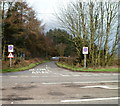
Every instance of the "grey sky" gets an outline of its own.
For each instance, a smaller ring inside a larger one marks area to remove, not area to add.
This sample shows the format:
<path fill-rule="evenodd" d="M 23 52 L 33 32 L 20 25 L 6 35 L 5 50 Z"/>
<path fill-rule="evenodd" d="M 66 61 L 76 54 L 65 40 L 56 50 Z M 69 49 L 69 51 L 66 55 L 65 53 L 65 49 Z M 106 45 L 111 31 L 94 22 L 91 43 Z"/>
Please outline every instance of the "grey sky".
<path fill-rule="evenodd" d="M 54 15 L 56 10 L 56 12 L 58 12 L 58 8 L 60 8 L 62 6 L 67 6 L 65 5 L 71 1 L 74 1 L 72 0 L 26 0 L 29 5 L 33 7 L 33 8 L 36 12 L 39 19 L 42 20 L 45 25 L 45 30 L 47 30 L 47 31 L 52 28 L 59 27 L 59 26 L 56 19 L 55 20 L 55 15 Z"/>

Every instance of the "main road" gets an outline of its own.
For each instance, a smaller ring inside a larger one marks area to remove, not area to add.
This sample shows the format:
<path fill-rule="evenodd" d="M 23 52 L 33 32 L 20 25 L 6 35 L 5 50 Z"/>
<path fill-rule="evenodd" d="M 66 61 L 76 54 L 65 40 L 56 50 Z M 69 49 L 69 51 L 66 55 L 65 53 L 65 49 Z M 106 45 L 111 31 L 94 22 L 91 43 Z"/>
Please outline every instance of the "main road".
<path fill-rule="evenodd" d="M 29 70 L 18 72 L 5 73 L 0 75 L 2 79 L 2 89 L 1 87 L 2 93 L 2 98 L 1 100 L 3 104 L 118 104 L 118 88 L 119 90 L 118 83 L 118 73 L 102 73 L 76 72 L 68 71 L 70 70 L 60 68 L 55 65 L 55 62 L 50 62 L 42 64 L 34 68 Z"/>

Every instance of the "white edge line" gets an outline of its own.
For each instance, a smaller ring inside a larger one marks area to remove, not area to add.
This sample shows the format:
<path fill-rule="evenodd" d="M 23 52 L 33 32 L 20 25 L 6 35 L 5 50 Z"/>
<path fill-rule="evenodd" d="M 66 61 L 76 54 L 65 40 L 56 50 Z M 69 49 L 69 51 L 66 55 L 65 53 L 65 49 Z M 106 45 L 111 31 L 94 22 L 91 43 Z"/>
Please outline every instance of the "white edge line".
<path fill-rule="evenodd" d="M 85 99 L 73 100 L 62 100 L 60 101 L 65 103 L 68 102 L 78 102 L 91 101 L 96 101 L 105 100 L 109 100 L 120 99 L 120 97 L 111 97 L 109 98 L 99 98 L 89 99 Z"/>

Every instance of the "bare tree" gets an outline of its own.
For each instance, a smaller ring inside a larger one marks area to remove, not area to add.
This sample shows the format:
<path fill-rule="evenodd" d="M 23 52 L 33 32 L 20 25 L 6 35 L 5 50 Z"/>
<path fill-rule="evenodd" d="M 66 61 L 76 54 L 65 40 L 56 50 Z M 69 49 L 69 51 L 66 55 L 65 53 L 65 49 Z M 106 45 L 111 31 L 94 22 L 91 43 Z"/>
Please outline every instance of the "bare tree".
<path fill-rule="evenodd" d="M 57 14 L 57 17 L 60 22 L 61 25 L 73 35 L 73 39 L 72 40 L 74 43 L 75 44 L 77 53 L 80 58 L 81 54 L 82 48 L 84 46 L 88 46 L 89 48 L 89 62 L 90 62 L 92 66 L 101 65 L 108 65 L 108 64 L 110 61 L 110 57 L 114 55 L 112 54 L 115 54 L 117 43 L 118 36 L 117 32 L 118 20 L 117 18 L 118 14 L 118 2 L 91 2 L 93 1 L 88 2 L 84 2 L 76 1 L 78 2 L 73 2 L 68 5 L 67 8 L 62 8 L 60 14 Z M 110 47 L 112 40 L 114 47 L 113 45 L 111 50 Z M 114 26 L 115 28 L 112 27 Z"/>

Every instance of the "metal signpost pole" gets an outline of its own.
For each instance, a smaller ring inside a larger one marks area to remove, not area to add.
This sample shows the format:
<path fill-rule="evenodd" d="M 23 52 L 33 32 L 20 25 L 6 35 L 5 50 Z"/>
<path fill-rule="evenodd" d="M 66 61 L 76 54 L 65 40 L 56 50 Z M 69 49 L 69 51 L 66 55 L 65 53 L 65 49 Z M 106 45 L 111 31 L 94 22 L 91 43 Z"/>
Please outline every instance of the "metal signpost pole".
<path fill-rule="evenodd" d="M 10 58 L 10 67 L 12 67 L 12 58 Z"/>
<path fill-rule="evenodd" d="M 86 54 L 84 54 L 84 68 L 86 68 Z"/>

